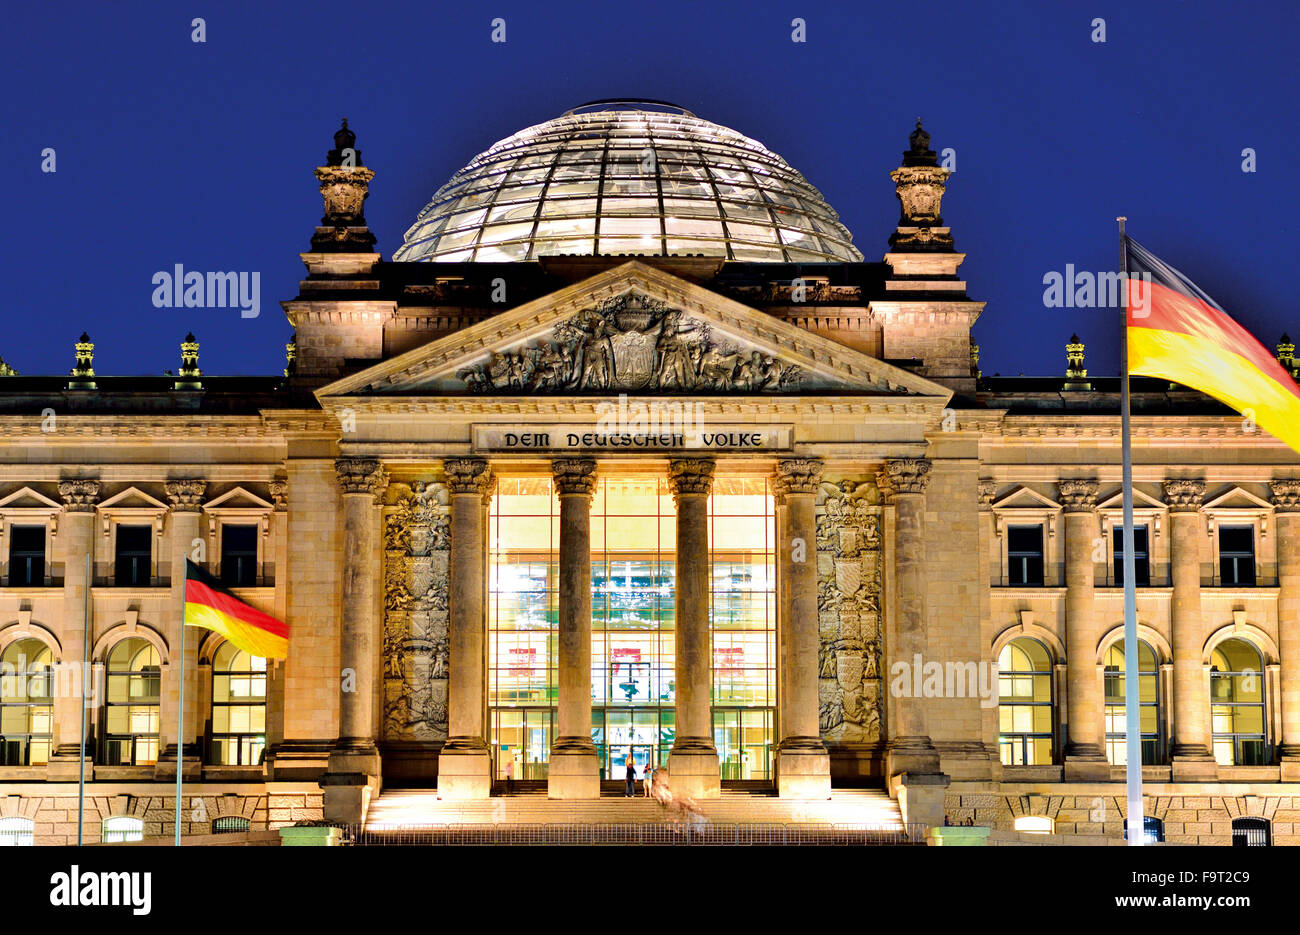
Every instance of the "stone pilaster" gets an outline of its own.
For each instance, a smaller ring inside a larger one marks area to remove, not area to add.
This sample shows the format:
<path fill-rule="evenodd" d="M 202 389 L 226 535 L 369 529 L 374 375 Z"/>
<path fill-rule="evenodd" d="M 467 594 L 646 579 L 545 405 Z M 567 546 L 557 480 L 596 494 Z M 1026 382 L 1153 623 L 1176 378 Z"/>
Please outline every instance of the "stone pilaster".
<path fill-rule="evenodd" d="M 1064 507 L 1065 553 L 1065 636 L 1067 659 L 1067 742 L 1064 755 L 1066 780 L 1109 780 L 1109 767 L 1104 747 L 1104 718 L 1102 685 L 1097 676 L 1096 651 L 1098 632 L 1095 604 L 1095 572 L 1092 554 L 1099 533 L 1095 511 L 1098 485 L 1090 480 L 1073 479 L 1059 481 L 1060 500 Z"/>
<path fill-rule="evenodd" d="M 548 777 L 548 796 L 559 799 L 599 799 L 600 789 L 600 764 L 591 736 L 591 566 L 590 505 L 597 485 L 595 460 L 571 458 L 555 460 L 552 465 L 560 512 L 559 549 L 557 735 L 551 750 Z"/>
<path fill-rule="evenodd" d="M 1275 521 L 1279 595 L 1278 599 L 1281 717 L 1281 764 L 1283 781 L 1300 781 L 1300 479 L 1280 479 L 1271 482 L 1272 499 L 1275 509 Z"/>
<path fill-rule="evenodd" d="M 485 504 L 495 486 L 489 464 L 482 459 L 459 458 L 445 461 L 444 471 L 451 496 L 449 566 L 449 670 L 448 739 L 439 756 L 438 795 L 444 799 L 488 798 L 491 790 L 491 766 L 486 737 L 485 650 L 486 608 L 485 598 L 486 552 Z"/>
<path fill-rule="evenodd" d="M 182 710 L 178 702 L 183 693 L 184 734 L 182 760 L 183 776 L 198 778 L 201 771 L 201 753 L 198 741 L 198 726 L 203 715 L 199 708 L 198 646 L 206 631 L 192 628 L 184 629 L 181 617 L 186 573 L 186 561 L 194 547 L 195 540 L 202 541 L 202 505 L 207 483 L 199 478 L 166 482 L 165 492 L 171 508 L 169 537 L 170 565 L 170 612 L 164 616 L 163 631 L 172 652 L 169 662 L 163 669 L 160 699 L 160 753 L 155 768 L 155 779 L 174 779 L 177 755 L 177 714 Z M 184 685 L 181 684 L 181 645 L 183 639 Z"/>
<path fill-rule="evenodd" d="M 82 634 L 87 630 L 86 609 L 88 589 L 93 585 L 93 565 L 88 573 L 87 556 L 93 552 L 95 512 L 100 486 L 96 480 L 72 480 L 59 483 L 58 490 L 64 505 L 64 513 L 59 522 L 58 540 L 62 548 L 64 567 L 63 630 L 61 634 L 63 649 L 60 683 L 71 690 L 56 692 L 54 700 L 54 748 L 47 769 L 47 777 L 52 781 L 77 781 L 79 771 L 83 705 L 82 698 L 83 681 L 92 705 L 94 701 L 93 677 L 82 670 L 87 648 Z M 89 780 L 94 753 L 90 741 L 95 735 L 99 707 L 88 707 L 85 714 L 87 748 L 84 769 Z M 90 638 L 93 646 L 94 635 L 91 631 Z"/>
<path fill-rule="evenodd" d="M 777 767 L 778 793 L 785 798 L 824 799 L 830 796 L 830 760 L 819 731 L 819 619 L 816 556 L 816 497 L 822 472 L 822 462 L 812 459 L 779 460 L 773 487 L 784 503 L 783 535 L 778 544 L 778 575 L 788 596 L 778 620 L 781 715 Z"/>
<path fill-rule="evenodd" d="M 884 470 L 877 473 L 877 483 L 886 501 L 895 511 L 896 646 L 890 656 L 891 660 L 904 662 L 910 670 L 920 660 L 923 664 L 928 651 L 928 623 L 925 603 L 926 575 L 924 540 L 925 491 L 932 463 L 927 459 L 902 459 L 885 462 Z M 939 756 L 929 736 L 925 700 L 918 698 L 892 699 L 897 712 L 898 735 L 889 738 L 887 749 L 887 772 L 892 782 L 907 772 L 916 776 L 940 773 Z"/>
<path fill-rule="evenodd" d="M 1201 603 L 1200 547 L 1204 532 L 1204 520 L 1200 513 L 1206 485 L 1200 480 L 1176 479 L 1164 483 L 1165 500 L 1170 511 L 1172 601 L 1171 606 L 1171 642 L 1173 657 L 1171 752 L 1173 781 L 1211 780 L 1217 777 L 1217 768 L 1210 751 L 1210 709 L 1201 651 L 1205 637 Z"/>
<path fill-rule="evenodd" d="M 370 797 L 377 793 L 380 782 L 380 759 L 375 740 L 376 721 L 375 711 L 376 689 L 379 667 L 379 622 L 376 612 L 376 583 L 379 578 L 375 500 L 387 486 L 387 472 L 378 460 L 345 457 L 334 462 L 343 501 L 343 564 L 340 594 L 340 658 L 339 735 L 329 755 L 328 771 L 322 781 L 325 819 L 352 822 L 363 821 Z"/>
<path fill-rule="evenodd" d="M 715 463 L 707 459 L 685 459 L 670 461 L 669 483 L 677 507 L 675 616 L 676 734 L 668 763 L 673 790 L 694 797 L 717 797 L 720 793 L 720 765 L 712 738 L 711 690 L 712 674 L 709 621 L 711 599 L 707 510 Z"/>

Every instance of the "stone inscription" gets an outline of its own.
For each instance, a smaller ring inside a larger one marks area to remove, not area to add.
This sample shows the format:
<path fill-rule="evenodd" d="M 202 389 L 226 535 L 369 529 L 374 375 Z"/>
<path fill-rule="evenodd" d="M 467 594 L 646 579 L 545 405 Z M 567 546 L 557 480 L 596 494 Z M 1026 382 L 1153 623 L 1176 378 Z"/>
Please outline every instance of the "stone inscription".
<path fill-rule="evenodd" d="M 473 426 L 473 444 L 476 451 L 490 452 L 513 451 L 618 451 L 693 450 L 758 451 L 790 450 L 793 431 L 792 426 L 763 426 L 724 425 L 682 430 L 652 431 L 607 431 L 589 424 L 562 424 L 549 426 L 544 430 L 531 426 L 512 428 L 489 426 Z"/>

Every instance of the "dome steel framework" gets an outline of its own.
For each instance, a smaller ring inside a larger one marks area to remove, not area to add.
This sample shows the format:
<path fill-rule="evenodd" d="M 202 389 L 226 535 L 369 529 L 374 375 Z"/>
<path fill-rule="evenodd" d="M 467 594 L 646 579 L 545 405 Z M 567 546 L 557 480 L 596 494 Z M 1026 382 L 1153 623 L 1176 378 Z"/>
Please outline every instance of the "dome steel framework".
<path fill-rule="evenodd" d="M 579 107 L 549 121 L 520 131 L 482 152 L 441 187 L 408 231 L 394 261 L 520 261 L 555 255 L 700 255 L 752 262 L 860 262 L 862 257 L 833 209 L 799 172 L 758 142 L 672 105 L 646 101 L 625 102 L 603 101 Z"/>

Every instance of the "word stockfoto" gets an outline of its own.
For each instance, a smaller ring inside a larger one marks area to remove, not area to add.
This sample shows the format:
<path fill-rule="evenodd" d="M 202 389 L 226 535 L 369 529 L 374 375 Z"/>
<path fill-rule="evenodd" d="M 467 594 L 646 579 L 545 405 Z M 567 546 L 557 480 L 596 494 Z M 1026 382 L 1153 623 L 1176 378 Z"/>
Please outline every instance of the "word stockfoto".
<path fill-rule="evenodd" d="M 257 318 L 260 314 L 260 272 L 214 272 L 184 271 L 182 264 L 177 263 L 171 272 L 159 271 L 152 276 L 151 283 L 156 287 L 152 295 L 152 305 L 157 308 L 240 308 L 242 318 Z"/>
<path fill-rule="evenodd" d="M 925 662 L 920 654 L 915 654 L 912 662 L 898 661 L 890 666 L 890 692 L 893 697 L 957 698 L 980 697 L 981 707 L 990 708 L 998 706 L 998 670 L 989 662 Z"/>

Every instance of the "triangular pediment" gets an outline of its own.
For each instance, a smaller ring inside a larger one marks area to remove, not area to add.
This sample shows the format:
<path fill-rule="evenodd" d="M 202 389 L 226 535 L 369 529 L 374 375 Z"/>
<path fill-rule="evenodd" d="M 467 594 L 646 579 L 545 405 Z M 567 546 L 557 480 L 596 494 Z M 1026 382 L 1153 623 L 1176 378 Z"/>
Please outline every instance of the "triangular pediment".
<path fill-rule="evenodd" d="M 242 487 L 238 486 L 231 490 L 205 503 L 203 507 L 206 511 L 219 510 L 228 510 L 274 511 L 274 505 L 253 494 Z"/>
<path fill-rule="evenodd" d="M 1259 510 L 1270 511 L 1274 508 L 1271 503 L 1238 486 L 1233 486 L 1203 504 L 1203 510 L 1246 510 L 1255 511 Z"/>
<path fill-rule="evenodd" d="M 618 393 L 649 395 L 704 395 L 727 394 L 795 395 L 813 393 L 864 394 L 951 398 L 948 388 L 647 265 L 631 261 L 339 380 L 317 391 L 318 398 L 347 395 L 564 396 Z"/>
<path fill-rule="evenodd" d="M 1145 493 L 1136 487 L 1133 491 L 1133 502 L 1135 510 L 1167 510 L 1169 506 L 1160 500 Z M 1123 493 L 1122 488 L 1098 504 L 1097 509 L 1101 511 L 1123 510 Z"/>
<path fill-rule="evenodd" d="M 101 502 L 98 506 L 100 510 L 111 509 L 125 509 L 168 510 L 167 505 L 137 488 L 132 486 Z"/>
<path fill-rule="evenodd" d="M 26 486 L 0 499 L 0 510 L 61 510 L 61 505 L 55 501 Z"/>
<path fill-rule="evenodd" d="M 993 509 L 1009 509 L 1024 508 L 1056 510 L 1062 509 L 1060 504 L 1024 485 L 1019 485 L 995 501 L 991 505 Z"/>

